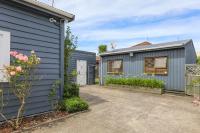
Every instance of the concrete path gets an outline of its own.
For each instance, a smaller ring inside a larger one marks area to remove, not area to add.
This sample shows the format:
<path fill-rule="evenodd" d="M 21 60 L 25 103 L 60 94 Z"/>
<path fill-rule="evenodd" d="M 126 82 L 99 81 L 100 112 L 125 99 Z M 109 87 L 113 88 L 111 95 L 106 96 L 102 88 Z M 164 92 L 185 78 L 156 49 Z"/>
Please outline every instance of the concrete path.
<path fill-rule="evenodd" d="M 140 93 L 136 93 L 125 91 L 115 90 L 102 88 L 97 86 L 87 86 L 81 88 L 81 97 L 85 98 L 90 104 L 91 111 L 86 113 L 81 114 L 65 120 L 66 121 L 56 123 L 51 127 L 44 127 L 33 132 L 36 133 L 200 133 L 200 107 L 194 106 L 191 102 L 192 98 L 188 97 L 178 96 L 163 95 L 159 95 Z"/>

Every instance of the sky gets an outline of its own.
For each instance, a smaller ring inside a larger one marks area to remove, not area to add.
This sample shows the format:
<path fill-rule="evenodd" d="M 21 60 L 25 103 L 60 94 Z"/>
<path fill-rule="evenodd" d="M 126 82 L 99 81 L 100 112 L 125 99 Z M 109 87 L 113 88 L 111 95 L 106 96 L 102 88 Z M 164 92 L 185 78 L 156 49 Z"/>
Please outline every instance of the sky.
<path fill-rule="evenodd" d="M 107 44 L 109 49 L 112 43 L 116 44 L 116 48 L 122 48 L 132 46 L 139 43 L 144 41 L 148 41 L 154 44 L 158 43 L 181 40 L 189 39 L 193 39 L 196 51 L 200 51 L 200 0 L 55 0 L 55 7 L 63 10 L 73 14 L 76 16 L 75 21 L 68 24 L 71 28 L 74 35 L 78 36 L 78 49 L 88 51 L 97 52 L 99 44 Z M 51 0 L 39 0 L 50 5 Z"/>

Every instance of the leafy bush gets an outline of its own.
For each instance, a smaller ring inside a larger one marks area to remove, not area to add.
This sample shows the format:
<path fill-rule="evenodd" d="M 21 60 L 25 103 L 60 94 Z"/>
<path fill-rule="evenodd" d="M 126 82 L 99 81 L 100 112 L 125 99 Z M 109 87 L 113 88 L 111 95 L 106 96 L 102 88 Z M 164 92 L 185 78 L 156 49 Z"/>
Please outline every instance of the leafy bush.
<path fill-rule="evenodd" d="M 59 81 L 61 80 L 56 80 L 53 84 L 51 88 L 48 96 L 49 102 L 51 105 L 53 111 L 54 109 L 54 111 L 58 109 L 59 97 L 57 96 L 59 87 L 61 82 Z"/>
<path fill-rule="evenodd" d="M 75 83 L 70 83 L 64 86 L 64 99 L 66 99 L 74 97 L 79 97 L 79 85 L 78 85 Z"/>
<path fill-rule="evenodd" d="M 99 84 L 99 79 L 97 77 L 95 80 L 95 84 Z"/>
<path fill-rule="evenodd" d="M 72 97 L 74 98 L 67 99 L 62 101 L 61 104 L 61 110 L 66 111 L 70 113 L 71 113 L 87 110 L 89 107 L 89 105 L 87 104 L 88 103 L 78 97 Z"/>
<path fill-rule="evenodd" d="M 198 55 L 196 62 L 198 64 L 200 64 L 200 57 Z"/>
<path fill-rule="evenodd" d="M 136 86 L 146 87 L 155 88 L 164 88 L 164 82 L 159 80 L 153 79 L 136 78 L 116 78 L 108 77 L 110 78 L 106 78 L 106 83 L 107 85 L 112 84 L 121 85 Z"/>
<path fill-rule="evenodd" d="M 99 53 L 99 54 L 103 53 L 107 51 L 107 45 L 99 45 L 98 49 Z"/>

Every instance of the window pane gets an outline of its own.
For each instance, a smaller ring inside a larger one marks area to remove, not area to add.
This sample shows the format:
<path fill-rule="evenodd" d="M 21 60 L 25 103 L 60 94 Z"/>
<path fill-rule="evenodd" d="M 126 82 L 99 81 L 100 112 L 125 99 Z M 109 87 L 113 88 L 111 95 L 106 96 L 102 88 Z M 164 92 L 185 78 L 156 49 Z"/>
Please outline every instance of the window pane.
<path fill-rule="evenodd" d="M 122 64 L 122 61 L 118 60 L 120 61 L 114 61 L 113 64 L 113 68 L 120 69 Z"/>
<path fill-rule="evenodd" d="M 108 67 L 108 73 L 118 74 L 123 72 L 123 64 L 122 60 L 115 60 L 111 61 L 108 61 L 108 65 L 107 63 Z"/>
<path fill-rule="evenodd" d="M 112 72 L 112 66 L 113 62 L 112 61 L 108 61 L 108 72 Z"/>
<path fill-rule="evenodd" d="M 155 58 L 155 68 L 167 68 L 167 58 L 165 57 L 158 57 L 160 58 Z"/>
<path fill-rule="evenodd" d="M 145 59 L 145 73 L 150 74 L 157 74 L 166 75 L 168 73 L 167 62 L 167 57 L 148 57 L 146 58 Z"/>
<path fill-rule="evenodd" d="M 154 68 L 154 58 L 145 58 L 145 73 L 154 73 L 155 69 Z"/>
<path fill-rule="evenodd" d="M 154 68 L 154 58 L 146 58 L 145 61 L 145 67 L 150 68 Z"/>

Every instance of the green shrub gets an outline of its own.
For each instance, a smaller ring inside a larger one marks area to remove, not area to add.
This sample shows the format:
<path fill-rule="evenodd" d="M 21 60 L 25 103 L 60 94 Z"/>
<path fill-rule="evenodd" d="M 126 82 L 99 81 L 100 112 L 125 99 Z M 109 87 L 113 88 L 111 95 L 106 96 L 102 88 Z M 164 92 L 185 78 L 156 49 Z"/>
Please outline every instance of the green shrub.
<path fill-rule="evenodd" d="M 61 110 L 66 111 L 70 113 L 72 113 L 86 110 L 90 107 L 89 106 L 86 101 L 83 100 L 78 97 L 72 97 L 74 98 L 67 99 L 62 101 L 60 107 L 61 105 Z"/>
<path fill-rule="evenodd" d="M 200 63 L 200 57 L 198 55 L 196 62 L 199 66 Z"/>
<path fill-rule="evenodd" d="M 64 86 L 64 99 L 66 99 L 74 97 L 79 97 L 79 85 L 78 85 L 74 83 L 70 83 Z"/>
<path fill-rule="evenodd" d="M 99 79 L 97 77 L 95 80 L 95 84 L 99 84 Z"/>
<path fill-rule="evenodd" d="M 136 86 L 144 87 L 157 88 L 164 88 L 164 82 L 156 79 L 152 79 L 136 78 L 116 78 L 108 77 L 110 78 L 106 78 L 106 85 L 112 84 L 121 85 Z"/>
<path fill-rule="evenodd" d="M 107 51 L 107 45 L 102 45 L 104 44 L 100 45 L 99 46 L 98 48 L 99 54 L 103 53 Z"/>

